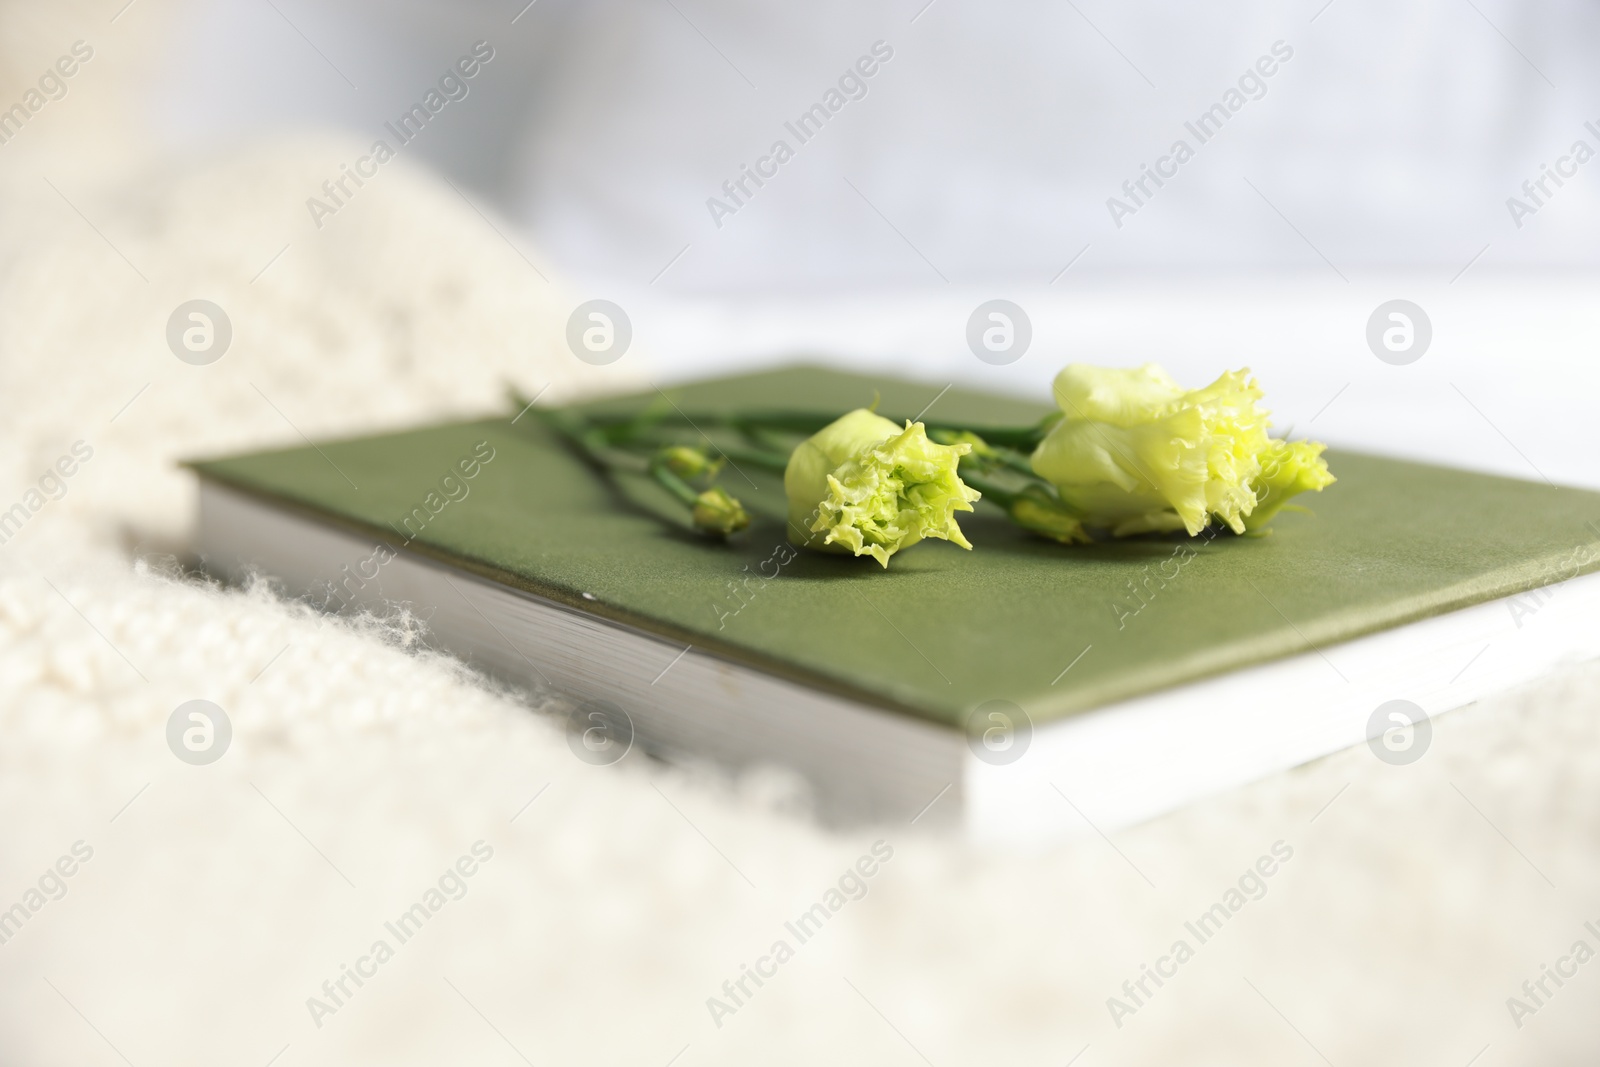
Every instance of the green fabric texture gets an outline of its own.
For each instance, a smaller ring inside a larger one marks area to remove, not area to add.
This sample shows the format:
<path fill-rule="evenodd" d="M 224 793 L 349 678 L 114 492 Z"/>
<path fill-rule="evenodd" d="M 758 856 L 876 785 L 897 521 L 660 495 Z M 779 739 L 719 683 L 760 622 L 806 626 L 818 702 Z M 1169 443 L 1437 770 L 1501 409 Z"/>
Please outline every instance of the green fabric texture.
<path fill-rule="evenodd" d="M 1282 513 L 1266 537 L 1150 537 L 1069 547 L 1029 536 L 985 502 L 960 522 L 976 549 L 928 541 L 897 555 L 887 571 L 869 559 L 803 552 L 787 546 L 781 476 L 729 465 L 719 482 L 752 510 L 752 527 L 723 545 L 661 519 L 679 514 L 663 491 L 641 479 L 604 480 L 560 444 L 532 414 L 508 416 L 194 463 L 200 475 L 311 513 L 392 546 L 405 543 L 404 518 L 422 505 L 427 524 L 411 523 L 409 548 L 587 612 L 864 702 L 957 727 L 985 700 L 1010 699 L 1039 722 L 1239 667 L 1310 650 L 1593 570 L 1600 561 L 1600 494 L 1341 451 L 1327 454 L 1338 483 L 1303 501 L 1315 514 Z M 1048 406 L 949 388 L 892 379 L 794 367 L 672 388 L 664 395 L 690 419 L 723 411 L 845 411 L 880 399 L 879 412 L 897 421 L 919 415 L 976 424 L 1014 424 L 1039 418 Z M 495 454 L 436 515 L 425 509 L 429 494 L 485 440 Z M 655 392 L 588 405 L 592 411 L 626 412 L 667 402 Z"/>

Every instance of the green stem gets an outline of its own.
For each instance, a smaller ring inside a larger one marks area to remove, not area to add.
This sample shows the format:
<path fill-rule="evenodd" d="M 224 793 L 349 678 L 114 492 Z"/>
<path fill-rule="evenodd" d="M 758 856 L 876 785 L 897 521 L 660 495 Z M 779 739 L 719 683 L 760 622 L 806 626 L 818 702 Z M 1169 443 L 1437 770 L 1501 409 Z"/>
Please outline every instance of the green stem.
<path fill-rule="evenodd" d="M 1037 447 L 1054 423 L 1055 419 L 1052 415 L 1049 421 L 1017 427 L 976 426 L 963 424 L 936 422 L 925 423 L 929 433 L 941 430 L 955 432 L 970 432 L 981 438 L 990 445 L 1030 453 Z"/>
<path fill-rule="evenodd" d="M 1009 512 L 1019 496 L 1019 492 L 1002 487 L 985 476 L 963 470 L 960 474 L 962 481 L 983 494 L 983 498 Z"/>
<path fill-rule="evenodd" d="M 550 409 L 539 413 L 540 418 L 559 433 L 592 465 L 604 471 L 623 470 L 635 473 L 645 473 L 648 464 L 640 457 L 612 446 L 605 429 L 594 425 L 580 415 L 566 409 Z"/>
<path fill-rule="evenodd" d="M 795 435 L 752 425 L 740 420 L 734 423 L 743 437 L 754 447 L 771 451 L 779 451 L 786 455 L 791 454 L 796 443 L 793 439 Z"/>
<path fill-rule="evenodd" d="M 748 448 L 735 445 L 726 446 L 712 445 L 714 449 L 735 463 L 744 462 L 782 473 L 787 469 L 790 454 L 755 448 Z"/>
<path fill-rule="evenodd" d="M 614 446 L 611 436 L 605 428 L 593 425 L 580 414 L 567 410 L 550 410 L 540 414 L 545 422 L 565 439 L 588 462 L 604 475 L 610 477 L 619 471 L 645 473 L 689 511 L 693 527 L 703 533 L 722 538 L 750 526 L 750 517 L 738 501 L 719 488 L 697 491 L 681 476 L 673 470 L 668 450 L 656 448 L 648 460 L 636 454 Z"/>
<path fill-rule="evenodd" d="M 682 503 L 693 509 L 699 501 L 699 494 L 677 474 L 670 469 L 664 456 L 658 454 L 649 461 L 648 471 L 651 477 Z"/>
<path fill-rule="evenodd" d="M 1032 472 L 1030 468 L 1024 468 L 1026 475 L 1025 485 L 1016 489 L 1008 488 L 991 479 L 987 473 L 974 472 L 964 461 L 959 474 L 965 483 L 979 490 L 987 499 L 1008 510 L 1031 489 L 1044 489 L 1051 499 L 1059 499 L 1052 485 Z M 1063 510 L 1076 514 L 1076 510 L 1062 503 Z"/>
<path fill-rule="evenodd" d="M 633 455 L 625 449 L 647 448 L 658 449 L 681 443 L 674 435 L 651 434 L 651 429 L 660 421 L 653 418 L 646 422 L 592 422 L 569 410 L 554 409 L 546 414 L 547 420 L 589 452 L 601 454 L 612 465 L 619 465 L 614 460 Z M 787 467 L 791 451 L 775 444 L 765 448 L 766 442 L 748 446 L 720 444 L 700 433 L 704 443 L 692 446 L 707 452 L 720 455 L 735 463 L 745 463 L 782 473 Z"/>
<path fill-rule="evenodd" d="M 1002 447 L 996 447 L 995 452 L 1000 462 L 1006 467 L 1031 478 L 1037 478 L 1028 456 L 1013 449 Z"/>
<path fill-rule="evenodd" d="M 776 431 L 805 436 L 811 435 L 837 419 L 838 415 L 789 411 L 775 411 L 733 416 L 704 415 L 692 423 L 699 426 L 712 425 L 754 431 Z M 980 426 L 925 420 L 925 425 L 929 432 L 940 430 L 973 432 L 991 444 L 1030 453 L 1040 442 L 1059 416 L 1051 415 L 1037 422 L 1020 426 Z M 604 427 L 609 434 L 620 430 L 625 436 L 636 421 L 635 416 L 613 416 L 595 419 L 595 425 Z M 659 418 L 651 418 L 652 423 L 690 424 L 691 420 L 686 415 L 670 413 Z"/>

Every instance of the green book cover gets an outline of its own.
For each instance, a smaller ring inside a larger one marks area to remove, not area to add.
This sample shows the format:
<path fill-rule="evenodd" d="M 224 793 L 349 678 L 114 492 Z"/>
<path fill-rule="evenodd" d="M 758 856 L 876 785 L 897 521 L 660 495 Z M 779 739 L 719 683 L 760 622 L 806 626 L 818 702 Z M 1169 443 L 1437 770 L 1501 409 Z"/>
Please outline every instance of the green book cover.
<path fill-rule="evenodd" d="M 572 607 L 859 701 L 957 727 L 985 700 L 1013 700 L 1040 723 L 1120 699 L 1345 640 L 1595 570 L 1600 563 L 1600 494 L 1338 450 L 1327 453 L 1337 483 L 1303 500 L 1314 514 L 1284 513 L 1266 537 L 1150 537 L 1066 547 L 1028 535 L 986 504 L 959 520 L 975 551 L 933 540 L 897 555 L 887 571 L 868 559 L 798 551 L 787 544 L 781 476 L 746 466 L 726 468 L 719 481 L 753 512 L 753 524 L 725 544 L 688 530 L 662 490 L 642 479 L 609 483 L 577 457 L 531 414 L 498 417 L 195 463 L 204 477 Z M 687 417 L 751 410 L 843 411 L 880 399 L 879 412 L 895 420 L 919 415 L 989 425 L 1033 421 L 1049 410 L 1042 405 L 970 390 L 807 367 L 791 367 L 591 403 L 588 410 L 617 414 L 670 403 Z"/>

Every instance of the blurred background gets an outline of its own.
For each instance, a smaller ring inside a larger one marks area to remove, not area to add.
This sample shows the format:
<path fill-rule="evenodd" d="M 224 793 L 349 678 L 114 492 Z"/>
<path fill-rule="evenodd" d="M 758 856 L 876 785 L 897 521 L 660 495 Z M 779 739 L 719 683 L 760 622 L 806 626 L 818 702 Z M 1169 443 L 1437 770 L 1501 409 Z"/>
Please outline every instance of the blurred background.
<path fill-rule="evenodd" d="M 994 10 L 940 0 L 788 6 L 700 0 L 488 2 L 211 0 L 176 8 L 162 29 L 148 77 L 128 104 L 161 152 L 192 160 L 289 131 L 324 130 L 346 138 L 349 152 L 326 156 L 330 176 L 416 103 L 477 40 L 496 56 L 403 153 L 450 181 L 517 244 L 543 256 L 576 295 L 618 299 L 637 323 L 639 367 L 667 381 L 806 355 L 1038 395 L 1062 361 L 1163 362 L 1196 385 L 1222 365 L 1252 365 L 1284 422 L 1334 441 L 1518 474 L 1600 484 L 1538 410 L 1549 380 L 1598 385 L 1588 287 L 1599 258 L 1600 181 L 1572 155 L 1577 141 L 1600 150 L 1600 72 L 1587 57 L 1600 33 L 1600 7 L 1582 0 L 1425 0 L 1400 7 L 1349 0 L 1275 4 L 1009 4 Z M 967 315 L 988 298 L 1013 299 L 1031 315 L 1035 341 L 1025 359 L 997 368 L 974 361 L 964 342 Z M 1401 370 L 1369 358 L 1365 324 L 1381 302 L 1413 300 L 1431 319 L 1432 353 Z M 832 105 L 825 128 L 802 142 L 794 123 L 815 104 Z M 864 79 L 850 73 L 876 47 L 886 58 Z M 1508 382 L 1501 373 L 1511 357 L 1528 373 Z M 291 235 L 316 239 L 308 212 Z M 781 165 L 770 157 L 778 140 L 794 151 Z M 1170 161 L 1180 139 L 1194 158 Z M 1155 185 L 1145 168 L 1177 173 Z"/>
<path fill-rule="evenodd" d="M 705 0 L 577 0 L 421 2 L 215 0 L 196 4 L 170 36 L 160 77 L 144 104 L 168 147 L 196 154 L 271 130 L 321 126 L 375 138 L 478 39 L 496 50 L 465 103 L 447 110 L 411 151 L 498 209 L 566 274 L 596 284 L 647 284 L 687 245 L 689 250 L 656 284 L 678 294 L 788 294 L 952 285 L 1045 285 L 1081 252 L 1073 281 L 1138 273 L 1242 271 L 1356 273 L 1407 267 L 1451 277 L 1490 243 L 1477 267 L 1574 268 L 1599 264 L 1600 185 L 1587 174 L 1518 231 L 1504 201 L 1566 150 L 1600 114 L 1600 76 L 1590 52 L 1600 33 L 1600 6 L 1579 0 L 1508 3 L 1432 0 L 1395 6 L 1339 0 L 1292 3 L 1009 3 L 996 9 L 938 0 L 792 6 Z M 894 57 L 804 146 L 786 129 L 881 40 Z M 1145 209 L 1115 226 L 1105 202 L 1182 137 L 1199 151 Z M 704 203 L 781 138 L 797 153 L 745 209 L 717 225 Z M 1284 59 L 1204 148 L 1186 129 L 1277 44 Z"/>

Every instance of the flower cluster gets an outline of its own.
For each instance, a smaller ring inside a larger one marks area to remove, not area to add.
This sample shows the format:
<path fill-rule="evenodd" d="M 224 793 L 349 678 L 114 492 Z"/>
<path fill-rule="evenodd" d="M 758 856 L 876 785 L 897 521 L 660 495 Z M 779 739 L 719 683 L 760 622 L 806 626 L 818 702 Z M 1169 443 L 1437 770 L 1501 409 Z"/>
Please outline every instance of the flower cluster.
<path fill-rule="evenodd" d="M 725 462 L 750 463 L 783 472 L 789 541 L 811 550 L 873 557 L 884 568 L 895 553 L 931 538 L 973 548 L 955 520 L 982 498 L 1026 531 L 1066 544 L 1145 534 L 1199 534 L 1212 525 L 1238 534 L 1257 534 L 1300 493 L 1319 491 L 1334 481 L 1318 443 L 1272 438 L 1261 390 L 1246 370 L 1226 372 L 1201 389 L 1184 389 L 1156 364 L 1127 369 L 1071 364 L 1058 373 L 1052 388 L 1059 411 L 1031 426 L 989 428 L 907 421 L 902 425 L 862 408 L 837 417 L 788 412 L 683 420 L 701 439 L 692 444 L 663 437 L 663 415 L 598 421 L 569 410 L 546 413 L 546 419 L 598 467 L 609 473 L 642 470 L 687 510 L 691 525 L 705 534 L 724 538 L 751 525 L 752 515 L 714 481 Z M 706 436 L 708 423 L 720 433 L 717 442 Z M 649 449 L 646 461 L 633 450 Z"/>

